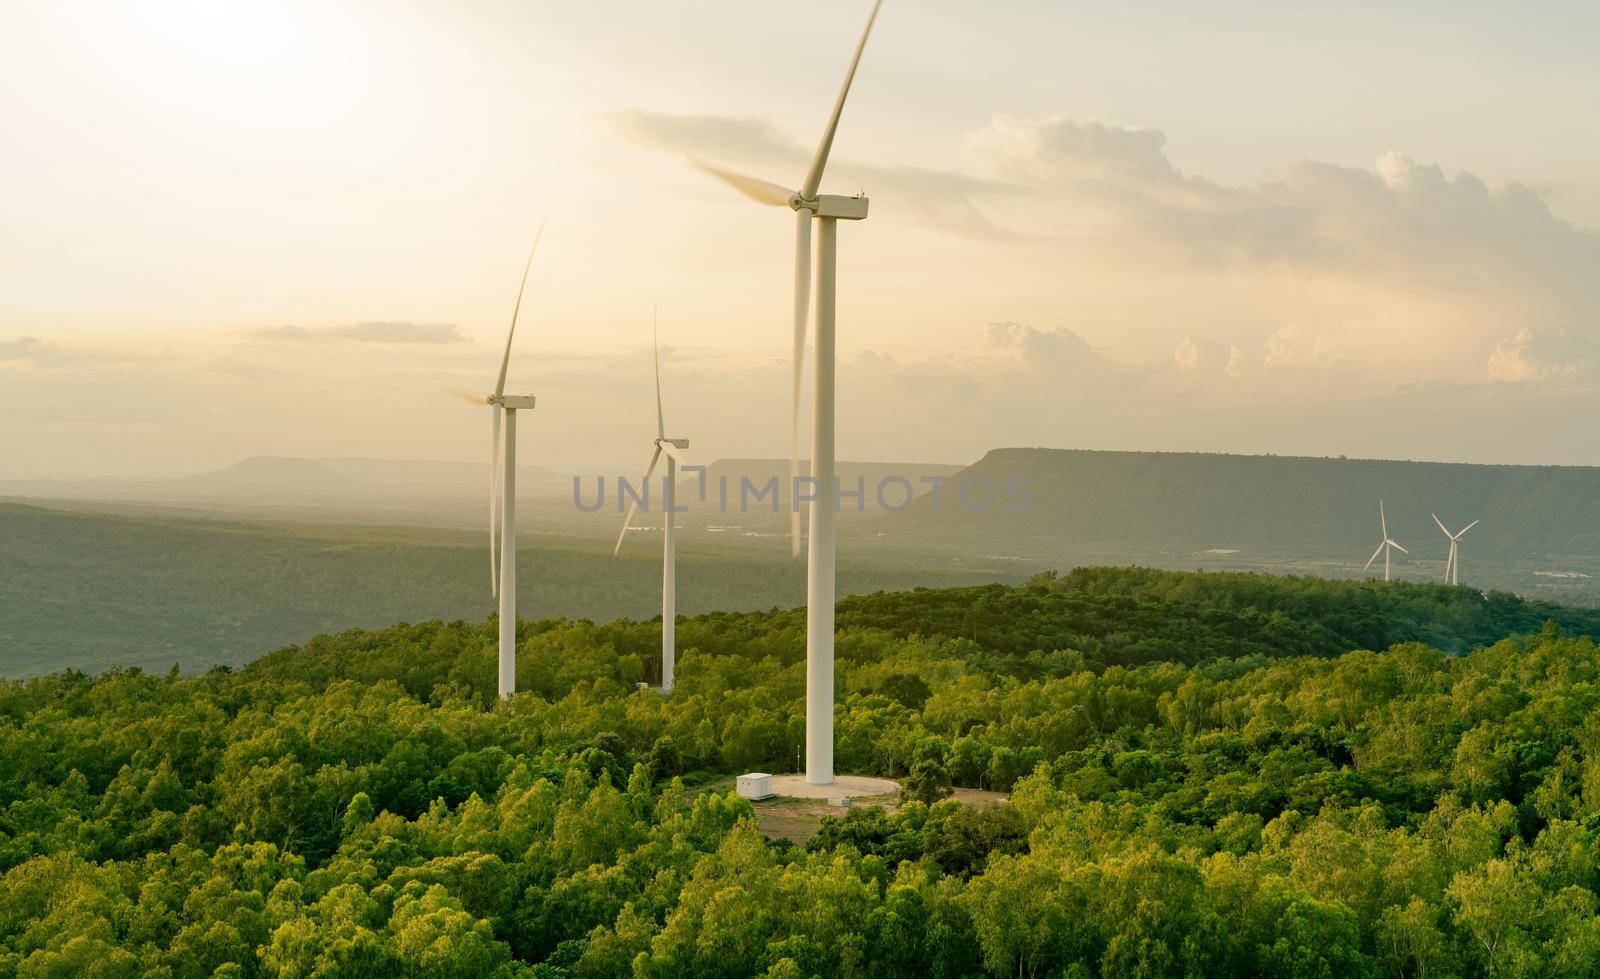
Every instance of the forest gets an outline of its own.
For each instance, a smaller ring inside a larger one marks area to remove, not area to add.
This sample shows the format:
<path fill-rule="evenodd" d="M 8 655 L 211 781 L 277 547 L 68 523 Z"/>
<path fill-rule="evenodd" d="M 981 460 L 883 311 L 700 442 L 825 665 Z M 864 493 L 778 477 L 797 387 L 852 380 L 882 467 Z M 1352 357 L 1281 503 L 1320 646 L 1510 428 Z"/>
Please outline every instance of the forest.
<path fill-rule="evenodd" d="M 727 790 L 727 776 L 750 770 L 792 771 L 803 739 L 803 613 L 716 613 L 681 620 L 678 689 L 668 698 L 636 686 L 651 677 L 658 623 L 550 620 L 519 623 L 518 696 L 494 702 L 494 622 L 435 621 L 320 636 L 240 667 L 199 674 L 65 671 L 0 685 L 0 975 L 33 976 L 1360 976 L 1585 976 L 1600 962 L 1600 661 L 1594 613 L 1454 587 L 1087 568 L 1019 584 L 862 595 L 840 601 L 836 717 L 838 770 L 901 779 L 903 803 L 831 817 L 801 846 L 762 834 L 753 806 Z M 948 797 L 954 785 L 1010 793 L 1004 805 L 969 805 Z"/>

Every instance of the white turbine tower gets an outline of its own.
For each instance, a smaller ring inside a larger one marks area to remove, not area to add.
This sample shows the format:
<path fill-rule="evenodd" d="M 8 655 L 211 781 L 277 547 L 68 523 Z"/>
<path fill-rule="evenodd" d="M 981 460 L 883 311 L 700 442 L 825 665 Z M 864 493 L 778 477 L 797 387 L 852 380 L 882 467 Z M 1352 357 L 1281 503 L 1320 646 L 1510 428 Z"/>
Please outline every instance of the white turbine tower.
<path fill-rule="evenodd" d="M 1459 584 L 1458 577 L 1459 566 L 1458 561 L 1458 545 L 1461 538 L 1470 530 L 1478 524 L 1481 520 L 1475 520 L 1458 532 L 1452 534 L 1436 514 L 1431 514 L 1436 523 L 1450 541 L 1445 578 L 1447 584 L 1455 585 Z"/>
<path fill-rule="evenodd" d="M 499 599 L 498 694 L 503 700 L 514 694 L 517 626 L 516 599 L 516 524 L 515 513 L 516 439 L 516 414 L 518 410 L 532 410 L 536 399 L 530 395 L 508 395 L 504 393 L 513 339 L 528 276 L 544 228 L 541 223 L 525 264 L 493 393 L 485 397 L 463 396 L 474 402 L 491 406 L 492 436 L 489 475 L 489 542 L 491 594 Z"/>
<path fill-rule="evenodd" d="M 791 494 L 798 480 L 801 383 L 811 281 L 812 221 L 820 222 L 815 285 L 817 296 L 811 475 L 818 489 L 809 504 L 809 541 L 807 590 L 806 783 L 820 785 L 833 784 L 833 723 L 836 502 L 834 412 L 837 221 L 866 219 L 868 198 L 819 194 L 819 187 L 850 87 L 882 2 L 875 1 L 817 149 L 798 191 L 695 162 L 759 203 L 793 209 L 796 216 L 793 328 L 793 415 L 791 465 Z M 800 555 L 799 512 L 792 507 L 791 536 L 794 556 Z"/>
<path fill-rule="evenodd" d="M 689 447 L 689 439 L 666 437 L 661 395 L 658 334 L 653 313 L 653 351 L 657 416 L 657 435 L 653 442 L 653 449 L 641 480 L 647 500 L 649 482 L 664 452 L 668 458 L 663 497 L 663 547 L 661 688 L 663 693 L 671 693 L 674 683 L 675 655 L 675 488 L 678 464 L 687 462 L 681 452 Z M 614 555 L 619 553 L 638 505 L 636 498 L 631 501 L 614 550 Z"/>
<path fill-rule="evenodd" d="M 1370 569 L 1380 553 L 1384 558 L 1384 580 L 1389 582 L 1391 575 L 1391 550 L 1398 549 L 1403 553 L 1410 554 L 1407 550 L 1388 536 L 1383 500 L 1380 497 L 1380 524 L 1382 536 L 1381 542 L 1365 566 L 1364 570 Z"/>

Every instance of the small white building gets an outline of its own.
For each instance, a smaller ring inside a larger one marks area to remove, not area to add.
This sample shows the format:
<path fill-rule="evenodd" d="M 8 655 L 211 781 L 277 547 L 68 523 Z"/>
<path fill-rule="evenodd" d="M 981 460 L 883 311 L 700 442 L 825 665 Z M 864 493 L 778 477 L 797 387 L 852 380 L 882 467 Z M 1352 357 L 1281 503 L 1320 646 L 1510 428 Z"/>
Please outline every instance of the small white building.
<path fill-rule="evenodd" d="M 772 775 L 765 773 L 748 773 L 737 777 L 736 784 L 738 795 L 751 800 L 763 800 L 773 796 L 772 785 Z"/>

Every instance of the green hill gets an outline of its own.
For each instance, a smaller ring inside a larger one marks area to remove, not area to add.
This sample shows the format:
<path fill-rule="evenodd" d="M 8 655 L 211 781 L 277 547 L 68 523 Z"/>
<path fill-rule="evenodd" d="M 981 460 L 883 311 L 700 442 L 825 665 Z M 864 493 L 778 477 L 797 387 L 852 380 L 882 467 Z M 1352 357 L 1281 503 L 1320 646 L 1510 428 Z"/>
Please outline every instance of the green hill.
<path fill-rule="evenodd" d="M 639 688 L 657 632 L 649 622 L 526 621 L 519 627 L 519 695 L 504 704 L 494 697 L 494 622 L 433 622 L 320 636 L 246 666 L 189 677 L 116 670 L 97 678 L 69 672 L 0 685 L 0 976 L 669 976 L 1585 976 L 1600 962 L 1599 658 L 1593 613 L 1438 587 L 1133 571 L 1088 571 L 1026 585 L 864 595 L 841 602 L 836 724 L 838 770 L 899 778 L 906 797 L 895 812 L 866 807 L 828 818 L 802 847 L 762 834 L 762 810 L 714 786 L 739 771 L 790 769 L 803 741 L 803 636 L 795 612 L 705 614 L 682 622 L 679 684 L 670 698 Z M 1543 617 L 1551 625 L 1453 657 L 1416 643 L 1345 653 L 1353 631 L 1404 639 L 1430 634 L 1467 647 L 1492 628 L 1519 631 Z M 1011 793 L 1008 805 L 975 806 L 944 798 L 953 786 Z"/>

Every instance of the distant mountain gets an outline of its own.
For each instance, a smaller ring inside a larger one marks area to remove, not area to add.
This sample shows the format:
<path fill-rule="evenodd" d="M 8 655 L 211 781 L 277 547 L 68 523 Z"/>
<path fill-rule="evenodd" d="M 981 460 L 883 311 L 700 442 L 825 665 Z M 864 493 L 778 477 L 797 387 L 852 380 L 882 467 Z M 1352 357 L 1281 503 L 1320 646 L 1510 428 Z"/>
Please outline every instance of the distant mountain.
<path fill-rule="evenodd" d="M 329 470 L 349 479 L 369 486 L 421 492 L 428 491 L 469 494 L 486 493 L 488 474 L 486 462 L 417 461 L 358 458 L 327 458 L 315 460 Z M 570 477 L 539 466 L 519 465 L 517 471 L 519 493 L 570 490 Z"/>
<path fill-rule="evenodd" d="M 1466 563 L 1476 555 L 1600 555 L 1600 468 L 1481 465 L 1325 458 L 1007 448 L 994 450 L 953 478 L 942 493 L 937 512 L 931 499 L 920 499 L 908 512 L 877 517 L 897 535 L 981 534 L 987 543 L 1034 550 L 1059 542 L 1184 545 L 1202 548 L 1302 545 L 1370 551 L 1379 541 L 1379 498 L 1385 499 L 1391 536 L 1417 553 L 1438 551 L 1446 540 L 1429 515 L 1435 513 L 1454 530 L 1478 518 L 1483 522 L 1462 540 Z M 983 512 L 965 512 L 956 500 L 957 488 L 967 480 L 969 509 L 978 509 L 992 484 L 996 501 Z M 1008 479 L 1027 489 L 1032 506 L 1005 493 Z"/>
<path fill-rule="evenodd" d="M 433 500 L 454 505 L 468 503 L 477 506 L 487 493 L 488 463 L 344 458 L 316 459 L 299 457 L 253 456 L 216 470 L 170 479 L 121 480 L 117 479 L 0 481 L 0 494 L 20 497 L 145 502 L 169 502 L 195 506 L 248 503 L 259 505 L 286 503 L 301 507 L 318 503 L 348 507 Z M 570 494 L 570 478 L 538 466 L 518 466 L 518 495 Z"/>
<path fill-rule="evenodd" d="M 183 478 L 183 482 L 191 484 L 243 485 L 304 488 L 327 487 L 343 488 L 349 485 L 351 480 L 323 463 L 313 459 L 292 457 L 256 456 L 247 458 L 219 470 L 205 472 Z"/>

